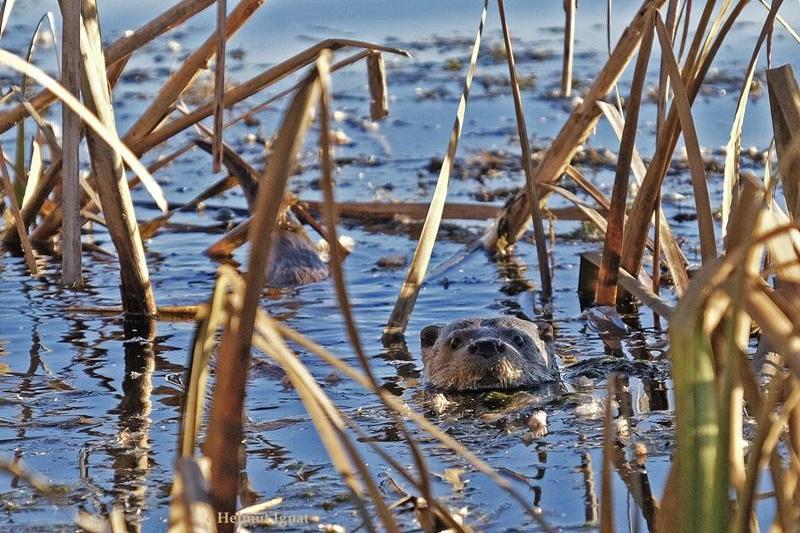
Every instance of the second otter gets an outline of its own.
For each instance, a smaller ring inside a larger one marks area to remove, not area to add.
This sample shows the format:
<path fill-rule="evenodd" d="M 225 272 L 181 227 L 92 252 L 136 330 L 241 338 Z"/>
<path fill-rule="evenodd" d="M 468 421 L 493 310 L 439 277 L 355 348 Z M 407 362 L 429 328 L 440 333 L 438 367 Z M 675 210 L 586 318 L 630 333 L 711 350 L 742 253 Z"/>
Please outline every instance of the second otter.
<path fill-rule="evenodd" d="M 532 322 L 513 317 L 490 318 L 492 319 L 470 318 L 461 319 L 444 326 L 435 325 L 424 328 L 420 333 L 423 363 L 428 383 L 435 388 L 444 390 L 465 391 L 504 389 L 533 388 L 543 384 L 559 381 L 559 371 L 541 336 L 538 327 Z"/>

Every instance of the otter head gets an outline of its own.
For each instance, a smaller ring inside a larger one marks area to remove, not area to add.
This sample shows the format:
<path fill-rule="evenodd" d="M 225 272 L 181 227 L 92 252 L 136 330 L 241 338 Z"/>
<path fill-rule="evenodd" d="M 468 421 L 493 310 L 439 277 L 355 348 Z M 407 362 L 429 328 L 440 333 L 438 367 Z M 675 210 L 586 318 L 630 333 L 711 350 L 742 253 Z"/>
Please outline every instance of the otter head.
<path fill-rule="evenodd" d="M 544 342 L 537 326 L 532 322 L 512 317 L 503 317 L 490 319 L 472 318 L 461 319 L 444 326 L 435 325 L 424 328 L 420 333 L 424 369 L 428 383 L 437 389 L 462 391 L 496 389 L 532 388 L 542 384 L 558 380 L 558 370 Z"/>

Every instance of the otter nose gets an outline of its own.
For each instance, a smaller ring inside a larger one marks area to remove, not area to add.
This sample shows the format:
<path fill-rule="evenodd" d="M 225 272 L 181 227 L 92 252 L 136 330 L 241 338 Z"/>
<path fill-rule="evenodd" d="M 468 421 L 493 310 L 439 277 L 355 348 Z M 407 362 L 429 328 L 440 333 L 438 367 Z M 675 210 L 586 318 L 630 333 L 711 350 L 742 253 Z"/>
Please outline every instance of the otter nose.
<path fill-rule="evenodd" d="M 501 354 L 505 351 L 505 345 L 501 341 L 495 340 L 480 340 L 482 341 L 477 341 L 470 345 L 469 352 L 474 355 L 479 355 L 487 358 L 491 358 Z"/>

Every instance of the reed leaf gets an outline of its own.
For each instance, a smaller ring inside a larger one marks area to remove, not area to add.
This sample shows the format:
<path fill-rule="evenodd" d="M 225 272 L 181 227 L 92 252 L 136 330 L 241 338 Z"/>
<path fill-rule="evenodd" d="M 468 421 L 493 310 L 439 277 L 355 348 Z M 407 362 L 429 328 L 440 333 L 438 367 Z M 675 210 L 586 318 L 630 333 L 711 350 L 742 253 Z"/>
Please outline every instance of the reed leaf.
<path fill-rule="evenodd" d="M 6 28 L 15 4 L 15 0 L 4 0 L 2 6 L 0 9 L 0 38 L 1 38 Z"/>
<path fill-rule="evenodd" d="M 212 4 L 215 0 L 182 0 L 157 17 L 133 32 L 125 35 L 104 49 L 105 59 L 109 67 L 125 60 L 129 55 L 157 37 L 179 26 L 193 16 Z M 3 133 L 12 127 L 26 116 L 27 112 L 23 105 L 19 105 L 9 110 L 0 112 L 0 133 Z M 58 99 L 56 94 L 46 88 L 30 99 L 31 103 L 38 112 Z"/>
<path fill-rule="evenodd" d="M 472 48 L 467 72 L 453 127 L 450 136 L 427 216 L 406 277 L 384 331 L 384 337 L 399 335 L 404 332 L 415 304 L 426 273 L 439 228 L 446 199 L 449 180 L 463 126 L 464 117 L 477 62 L 478 55 L 488 7 L 488 0 L 484 0 L 476 36 Z"/>
<path fill-rule="evenodd" d="M 115 133 L 101 123 L 94 114 L 90 111 L 56 81 L 37 67 L 4 50 L 0 49 L 0 62 L 17 71 L 23 72 L 29 77 L 55 94 L 62 102 L 79 115 L 89 128 L 96 133 L 99 137 L 119 154 L 129 168 L 138 175 L 147 190 L 162 211 L 167 211 L 167 202 L 160 187 L 153 177 L 131 151 L 120 140 Z"/>
<path fill-rule="evenodd" d="M 29 273 L 33 276 L 38 276 L 38 270 L 30 242 L 25 224 L 21 216 L 17 202 L 16 195 L 10 178 L 5 156 L 0 147 L 0 179 L 2 182 L 3 190 L 8 201 L 11 212 L 24 254 L 26 263 Z"/>
<path fill-rule="evenodd" d="M 687 151 L 693 187 L 695 204 L 698 216 L 698 222 L 700 238 L 701 254 L 704 262 L 716 257 L 717 253 L 715 233 L 704 167 L 698 139 L 691 111 L 691 106 L 688 94 L 676 59 L 672 50 L 669 35 L 663 20 L 658 16 L 656 20 L 656 30 L 670 76 L 674 81 L 673 86 L 674 96 L 673 103 L 676 107 Z"/>
<path fill-rule="evenodd" d="M 725 238 L 730 217 L 731 206 L 737 185 L 739 172 L 739 156 L 741 145 L 741 137 L 745 114 L 757 62 L 764 41 L 773 24 L 778 9 L 782 3 L 782 0 L 776 0 L 773 4 L 763 25 L 747 67 L 742 88 L 740 92 L 728 142 L 726 146 L 726 155 L 725 159 L 721 226 L 723 239 Z"/>
<path fill-rule="evenodd" d="M 322 184 L 324 202 L 323 213 L 331 250 L 331 269 L 340 309 L 344 319 L 349 340 L 358 358 L 364 373 L 370 381 L 373 389 L 379 391 L 380 387 L 361 343 L 347 291 L 343 267 L 344 255 L 337 236 L 338 215 L 334 196 L 333 181 L 334 164 L 332 157 L 332 148 L 330 136 L 330 62 L 319 61 L 318 66 L 320 85 L 320 141 Z M 395 422 L 406 437 L 406 442 L 415 458 L 420 481 L 422 479 L 423 495 L 428 502 L 433 500 L 427 480 L 431 477 L 417 447 L 406 431 L 400 416 L 394 416 Z M 396 530 L 397 526 L 388 511 L 379 493 L 378 511 L 382 521 L 389 530 Z M 384 398 L 385 394 L 378 395 L 391 413 Z"/>

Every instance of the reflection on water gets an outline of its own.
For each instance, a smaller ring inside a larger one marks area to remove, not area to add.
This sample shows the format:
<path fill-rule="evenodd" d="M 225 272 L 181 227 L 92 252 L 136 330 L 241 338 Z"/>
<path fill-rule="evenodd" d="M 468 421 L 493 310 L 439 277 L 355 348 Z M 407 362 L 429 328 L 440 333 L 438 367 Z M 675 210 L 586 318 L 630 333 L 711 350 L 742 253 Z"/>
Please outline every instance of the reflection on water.
<path fill-rule="evenodd" d="M 406 338 L 383 346 L 382 331 L 405 272 L 378 267 L 379 258 L 410 254 L 421 225 L 398 219 L 361 225 L 345 221 L 341 229 L 358 243 L 346 263 L 350 295 L 364 344 L 379 382 L 502 472 L 553 525 L 572 530 L 598 526 L 605 384 L 611 374 L 618 374 L 615 419 L 630 435 L 613 446 L 613 493 L 619 530 L 651 526 L 655 499 L 664 486 L 673 439 L 672 402 L 665 331 L 646 308 L 625 313 L 621 332 L 598 330 L 584 317 L 578 296 L 580 253 L 599 250 L 598 243 L 575 238 L 581 224 L 558 220 L 553 229 L 554 306 L 545 313 L 538 298 L 536 253 L 532 244 L 523 241 L 511 255 L 491 259 L 476 251 L 456 268 L 430 280 L 422 290 Z M 48 257 L 43 281 L 27 277 L 23 259 L 5 251 L 0 258 L 0 453 L 20 459 L 63 487 L 63 497 L 53 505 L 15 478 L 0 478 L 0 523 L 25 529 L 68 527 L 77 508 L 104 515 L 119 506 L 131 531 L 164 531 L 178 434 L 183 377 L 194 325 L 188 323 L 124 324 L 119 317 L 101 317 L 66 311 L 69 306 L 118 304 L 119 281 L 114 260 L 85 257 L 87 287 L 82 293 L 60 290 L 58 258 Z M 334 75 L 335 128 L 348 134 L 353 144 L 336 147 L 338 198 L 355 201 L 428 200 L 436 180 L 435 163 L 445 147 L 464 73 L 444 67 L 465 57 L 477 15 L 460 3 L 409 1 L 391 18 L 379 1 L 355 0 L 340 9 L 324 10 L 327 0 L 302 4 L 272 1 L 234 44 L 251 54 L 230 63 L 232 83 L 242 80 L 309 44 L 296 35 L 355 35 L 413 49 L 413 60 L 387 59 L 392 115 L 376 131 L 366 121 L 369 103 L 362 66 Z M 423 326 L 465 316 L 511 314 L 551 323 L 556 334 L 552 346 L 563 368 L 565 390 L 506 398 L 451 397 L 454 406 L 437 415 L 423 386 L 417 334 Z M 261 354 L 256 354 L 248 389 L 240 505 L 250 505 L 281 495 L 280 514 L 313 516 L 352 529 L 359 526 L 346 489 L 329 464 L 311 421 L 281 372 Z M 511 94 L 495 81 L 507 68 L 484 52 L 467 119 L 449 199 L 463 203 L 489 198 L 497 206 L 522 179 L 517 162 L 502 163 L 479 175 L 471 158 L 480 148 L 497 154 L 517 152 Z M 155 294 L 161 304 L 196 304 L 209 297 L 217 266 L 202 253 L 221 231 L 214 214 L 225 208 L 239 218 L 246 201 L 233 190 L 200 210 L 176 214 L 173 227 L 146 243 Z M 567 117 L 568 107 L 546 95 L 558 83 L 561 41 L 556 31 L 564 12 L 513 4 L 520 71 L 537 77 L 523 95 L 535 146 L 545 146 Z M 377 442 L 404 466 L 413 464 L 399 430 L 371 396 L 303 351 L 298 354 L 329 396 L 368 436 L 356 443 L 389 501 L 401 498 L 390 472 L 366 441 Z M 463 469 L 464 490 L 456 491 L 439 476 L 432 480 L 434 490 L 451 508 L 468 508 L 468 522 L 485 531 L 533 530 L 531 520 L 490 482 L 421 432 L 413 431 L 436 474 L 451 468 Z M 353 365 L 358 363 L 348 344 L 331 283 L 323 283 L 264 295 L 263 307 Z M 213 30 L 213 20 L 202 19 L 188 30 L 171 35 L 132 57 L 128 66 L 153 75 L 140 81 L 122 80 L 115 93 L 120 130 L 126 130 L 185 52 Z M 191 152 L 157 174 L 171 203 L 187 202 L 218 178 L 210 173 L 208 155 Z M 576 78 L 589 80 L 605 56 L 605 37 L 592 18 L 606 6 L 589 2 L 578 15 Z M 695 103 L 700 140 L 711 147 L 726 143 L 735 101 L 712 91 Z M 251 140 L 270 138 L 281 104 L 258 115 L 259 122 L 226 131 L 226 141 L 257 167 L 263 166 L 263 145 Z M 484 227 L 483 221 L 448 222 L 434 251 L 432 266 L 450 257 Z M 118 6 L 117 17 L 105 16 L 107 38 L 164 7 L 154 0 L 139 4 L 109 0 L 99 7 Z M 749 102 L 745 144 L 768 144 L 768 106 L 763 98 Z M 308 147 L 302 171 L 290 181 L 291 189 L 310 199 L 319 199 L 316 149 Z M 739 76 L 753 27 L 745 27 L 731 49 L 722 51 L 720 66 Z M 646 158 L 652 149 L 654 105 L 644 105 L 638 146 Z M 548 435 L 530 439 L 525 421 L 533 408 L 547 412 Z M 680 206 L 665 206 L 675 232 L 691 244 L 697 240 L 696 225 L 671 218 Z M 614 168 L 583 168 L 586 177 L 608 194 Z M 19 25 L 35 24 L 35 2 L 18 0 Z M 591 144 L 614 149 L 618 141 L 603 122 Z M 156 215 L 143 191 L 133 193 L 142 221 Z M 667 181 L 666 189 L 685 192 L 690 176 L 678 170 Z M 775 35 L 774 60 L 798 61 L 785 54 L 791 44 Z M 721 175 L 708 175 L 712 202 L 720 203 Z M 108 236 L 98 228 L 87 240 L 111 250 Z M 500 43 L 490 16 L 485 52 Z M 23 46 L 25 30 L 4 34 L 14 46 Z M 636 6 L 624 5 L 615 19 L 622 22 Z M 287 18 L 291 10 L 311 10 L 314 16 Z M 247 249 L 241 249 L 232 260 L 245 265 Z M 757 5 L 745 17 L 763 17 Z M 553 197 L 553 208 L 567 205 Z M 411 512 L 402 515 L 411 529 Z"/>

